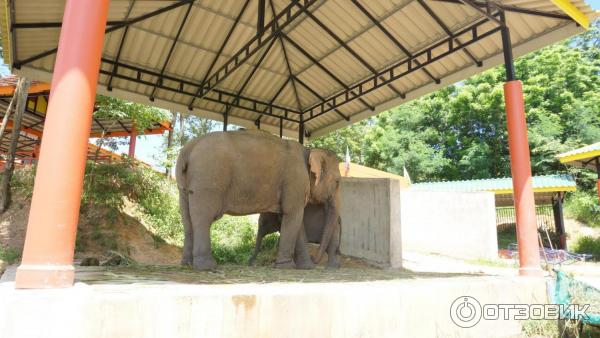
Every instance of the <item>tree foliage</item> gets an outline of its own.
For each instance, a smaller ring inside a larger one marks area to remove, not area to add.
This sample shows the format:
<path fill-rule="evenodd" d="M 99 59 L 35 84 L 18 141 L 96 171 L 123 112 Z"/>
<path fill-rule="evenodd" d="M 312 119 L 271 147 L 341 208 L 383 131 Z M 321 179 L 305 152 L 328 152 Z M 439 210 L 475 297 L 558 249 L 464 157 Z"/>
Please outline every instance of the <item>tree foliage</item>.
<path fill-rule="evenodd" d="M 347 144 L 352 154 L 352 160 L 376 168 L 401 174 L 405 166 L 415 181 L 436 180 L 474 179 L 510 176 L 510 167 L 503 90 L 505 78 L 504 68 L 499 66 L 456 84 L 378 115 L 365 122 L 338 131 L 313 141 L 313 145 L 331 149 L 343 156 Z M 563 43 L 556 44 L 517 59 L 515 65 L 518 77 L 522 81 L 525 99 L 533 175 L 549 174 L 566 170 L 554 157 L 558 153 L 600 140 L 600 22 L 595 22 L 593 28 L 586 33 Z"/>

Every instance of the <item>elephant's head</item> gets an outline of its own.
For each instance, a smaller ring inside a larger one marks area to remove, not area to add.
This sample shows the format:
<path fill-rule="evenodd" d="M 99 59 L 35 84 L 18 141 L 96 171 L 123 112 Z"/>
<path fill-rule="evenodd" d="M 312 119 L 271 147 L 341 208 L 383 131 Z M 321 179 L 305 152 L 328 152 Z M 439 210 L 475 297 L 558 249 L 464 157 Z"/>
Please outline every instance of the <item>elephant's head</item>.
<path fill-rule="evenodd" d="M 327 150 L 319 149 L 311 149 L 309 153 L 308 162 L 310 173 L 310 193 L 309 202 L 315 204 L 320 204 L 324 205 L 326 213 L 326 220 L 325 225 L 321 239 L 318 254 L 314 260 L 317 264 L 321 259 L 338 225 L 338 220 L 340 212 L 340 195 L 339 188 L 341 177 L 339 170 L 339 162 L 335 153 Z"/>

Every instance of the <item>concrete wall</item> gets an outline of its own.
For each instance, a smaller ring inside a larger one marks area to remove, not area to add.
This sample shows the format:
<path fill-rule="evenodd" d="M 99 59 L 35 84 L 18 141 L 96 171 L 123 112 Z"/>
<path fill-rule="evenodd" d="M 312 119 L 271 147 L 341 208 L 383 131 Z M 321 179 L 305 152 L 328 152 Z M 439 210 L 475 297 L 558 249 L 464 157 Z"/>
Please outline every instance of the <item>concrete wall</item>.
<path fill-rule="evenodd" d="M 396 267 L 401 267 L 401 253 L 402 245 L 400 227 L 400 203 L 390 203 L 390 201 L 398 201 L 400 196 L 400 181 L 392 179 L 343 178 L 341 184 L 341 198 L 342 236 L 340 249 L 342 254 L 365 259 L 374 263 Z"/>
<path fill-rule="evenodd" d="M 53 290 L 15 290 L 13 282 L 0 283 L 0 337 L 5 338 L 70 338 L 93 337 L 98 338 L 221 337 L 242 338 L 267 337 L 344 337 L 511 337 L 520 336 L 522 320 L 482 320 L 473 328 L 463 329 L 453 323 L 450 316 L 450 308 L 453 301 L 462 296 L 472 296 L 482 304 L 522 304 L 547 302 L 544 279 L 489 277 L 457 277 L 448 278 L 407 279 L 381 282 L 344 283 L 289 283 L 214 285 L 152 284 L 147 283 L 88 285 L 79 282 L 72 288 Z"/>
<path fill-rule="evenodd" d="M 376 264 L 398 268 L 402 266 L 402 250 L 440 254 L 452 257 L 471 259 L 492 259 L 497 257 L 497 246 L 494 195 L 486 192 L 476 193 L 414 191 L 407 189 L 400 190 L 400 182 L 392 179 L 343 178 L 341 184 L 341 203 L 342 231 L 341 250 L 342 254 L 365 259 Z"/>
<path fill-rule="evenodd" d="M 497 258 L 497 234 L 496 227 L 494 194 L 489 192 L 440 192 L 412 191 L 408 189 L 403 191 L 400 195 L 402 234 L 402 246 L 404 250 L 428 253 L 441 254 L 447 256 L 468 259 L 492 259 Z"/>

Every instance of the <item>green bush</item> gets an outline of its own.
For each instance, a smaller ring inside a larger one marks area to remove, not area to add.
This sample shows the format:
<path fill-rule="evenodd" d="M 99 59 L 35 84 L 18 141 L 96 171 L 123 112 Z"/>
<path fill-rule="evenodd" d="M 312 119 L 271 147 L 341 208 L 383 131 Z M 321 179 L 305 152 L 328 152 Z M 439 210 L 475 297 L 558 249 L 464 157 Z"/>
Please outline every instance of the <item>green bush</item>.
<path fill-rule="evenodd" d="M 20 254 L 17 250 L 10 248 L 4 248 L 1 244 L 0 246 L 0 261 L 4 261 L 8 264 L 12 264 L 19 260 L 21 255 Z"/>
<path fill-rule="evenodd" d="M 211 232 L 211 239 L 213 255 L 218 264 L 230 263 L 233 264 L 246 264 L 254 251 L 256 235 L 256 226 L 251 223 L 247 217 L 237 217 L 225 216 L 212 225 Z M 276 249 L 278 236 L 274 234 L 265 237 L 262 243 L 262 249 L 257 259 L 257 264 L 261 265 L 269 261 Z"/>
<path fill-rule="evenodd" d="M 600 238 L 595 238 L 591 236 L 583 236 L 578 238 L 577 238 L 575 242 L 572 247 L 572 250 L 577 253 L 581 253 L 592 254 L 595 260 L 600 260 Z"/>
<path fill-rule="evenodd" d="M 568 216 L 569 216 L 592 227 L 600 227 L 600 207 L 597 194 L 593 191 L 587 191 L 582 190 L 572 193 L 567 199 L 565 205 L 565 210 Z"/>

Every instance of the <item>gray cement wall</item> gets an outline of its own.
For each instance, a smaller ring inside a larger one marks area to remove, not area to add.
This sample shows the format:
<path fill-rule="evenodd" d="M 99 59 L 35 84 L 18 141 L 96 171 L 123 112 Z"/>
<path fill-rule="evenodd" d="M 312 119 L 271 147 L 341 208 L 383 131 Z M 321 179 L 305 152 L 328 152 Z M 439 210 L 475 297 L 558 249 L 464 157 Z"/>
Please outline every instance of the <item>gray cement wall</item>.
<path fill-rule="evenodd" d="M 340 250 L 342 254 L 365 259 L 371 262 L 383 265 L 391 265 L 395 267 L 401 267 L 401 259 L 400 218 L 399 203 L 390 203 L 390 201 L 398 201 L 400 194 L 400 182 L 392 179 L 343 178 L 341 184 L 341 200 L 342 234 Z"/>
<path fill-rule="evenodd" d="M 400 182 L 392 179 L 343 178 L 341 184 L 341 203 L 342 231 L 341 252 L 345 255 L 361 258 L 376 264 L 398 268 L 402 266 L 402 250 L 439 254 L 452 257 L 471 259 L 492 259 L 497 257 L 497 248 L 494 195 L 488 192 L 476 193 L 412 191 L 408 189 L 400 190 Z"/>
<path fill-rule="evenodd" d="M 473 297 L 483 304 L 510 304 L 547 303 L 544 279 L 495 277 L 411 278 L 389 281 L 353 283 L 286 283 L 218 285 L 154 284 L 142 281 L 130 284 L 109 283 L 94 285 L 78 283 L 72 288 L 53 290 L 14 290 L 14 282 L 0 282 L 0 337 L 5 338 L 72 338 L 93 337 L 97 338 L 230 337 L 252 338 L 257 337 L 329 337 L 333 338 L 388 337 L 520 337 L 522 320 L 481 320 L 475 327 L 464 329 L 452 323 L 449 310 L 453 301 L 465 295 Z"/>

